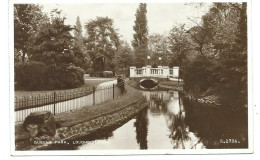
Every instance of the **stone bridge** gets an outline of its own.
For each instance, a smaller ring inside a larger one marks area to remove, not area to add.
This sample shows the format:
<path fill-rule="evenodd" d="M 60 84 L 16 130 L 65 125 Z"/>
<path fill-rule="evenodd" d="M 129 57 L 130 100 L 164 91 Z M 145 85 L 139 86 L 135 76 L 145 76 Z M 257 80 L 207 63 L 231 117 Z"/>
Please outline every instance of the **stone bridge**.
<path fill-rule="evenodd" d="M 130 69 L 130 78 L 142 77 L 159 78 L 178 78 L 179 76 L 179 67 L 176 66 L 172 68 L 170 68 L 167 66 L 158 66 L 158 68 L 153 68 L 149 65 L 145 66 L 147 67 L 137 68 L 135 66 L 131 66 Z"/>
<path fill-rule="evenodd" d="M 158 66 L 158 68 L 153 68 L 149 65 L 145 66 L 147 67 L 137 68 L 135 66 L 131 66 L 130 69 L 130 78 L 133 78 L 140 83 L 145 82 L 143 83 L 148 83 L 157 84 L 161 81 L 163 80 L 167 80 L 178 81 L 179 75 L 179 67 L 176 66 L 172 68 L 170 68 L 167 66 Z"/>

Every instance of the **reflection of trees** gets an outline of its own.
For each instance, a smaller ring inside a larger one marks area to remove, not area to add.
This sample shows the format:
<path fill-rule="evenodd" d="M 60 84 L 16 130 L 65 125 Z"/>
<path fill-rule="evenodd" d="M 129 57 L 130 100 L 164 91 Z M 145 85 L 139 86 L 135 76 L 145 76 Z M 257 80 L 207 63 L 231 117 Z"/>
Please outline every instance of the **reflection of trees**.
<path fill-rule="evenodd" d="M 182 105 L 181 102 L 182 102 L 180 96 L 179 97 L 179 105 L 178 105 L 180 109 L 178 114 L 167 113 L 170 119 L 170 123 L 171 122 L 169 126 L 170 131 L 170 135 L 169 136 L 172 140 L 174 145 L 173 148 L 175 149 L 180 148 L 185 149 L 184 141 L 190 140 L 190 137 L 188 136 L 189 132 L 185 123 L 185 116 L 183 115 L 183 111 L 181 105 Z"/>
<path fill-rule="evenodd" d="M 140 146 L 140 149 L 145 149 L 149 148 L 147 146 L 147 142 L 148 126 L 148 119 L 147 114 L 148 108 L 145 108 L 137 114 L 136 119 L 136 123 L 135 121 L 134 125 L 136 128 L 136 136 L 137 142 Z"/>
<path fill-rule="evenodd" d="M 150 109 L 151 113 L 165 113 L 163 114 L 167 113 L 167 101 L 165 101 L 164 102 L 163 97 L 159 97 L 158 95 L 152 95 L 150 98 Z"/>
<path fill-rule="evenodd" d="M 173 148 L 175 149 L 180 148 L 185 149 L 184 141 L 186 141 L 190 139 L 190 137 L 188 135 L 189 132 L 188 131 L 186 125 L 184 121 L 184 116 L 183 118 L 182 112 L 178 112 L 180 113 L 177 115 L 169 115 L 172 120 L 170 125 L 169 128 L 171 132 L 169 136 L 173 141 L 174 145 Z"/>
<path fill-rule="evenodd" d="M 205 147 L 210 149 L 219 148 L 248 148 L 247 136 L 248 132 L 247 131 L 247 117 L 244 113 L 234 112 L 224 112 L 219 109 L 215 109 L 211 107 L 204 104 L 196 103 L 186 99 L 184 100 L 185 112 L 185 122 L 189 127 L 190 131 L 194 132 L 198 136 L 205 146 Z M 232 144 L 233 143 L 224 144 L 220 143 L 220 139 L 228 139 L 235 139 L 240 140 L 240 144 L 236 143 Z"/>

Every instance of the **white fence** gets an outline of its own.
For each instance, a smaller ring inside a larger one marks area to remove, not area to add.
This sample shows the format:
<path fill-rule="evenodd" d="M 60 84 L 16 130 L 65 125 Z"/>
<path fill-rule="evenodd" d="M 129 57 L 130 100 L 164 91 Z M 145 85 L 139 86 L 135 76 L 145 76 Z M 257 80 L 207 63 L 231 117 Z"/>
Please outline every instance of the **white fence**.
<path fill-rule="evenodd" d="M 42 111 L 49 111 L 53 113 L 53 114 L 57 114 L 80 108 L 87 106 L 91 106 L 97 104 L 109 101 L 113 99 L 117 98 L 122 95 L 124 91 L 124 87 L 123 87 L 125 82 L 118 84 L 103 85 L 96 88 L 82 89 L 64 92 L 54 92 L 49 94 L 36 96 L 31 96 L 19 98 L 15 98 L 15 122 L 20 122 L 24 120 L 31 112 Z"/>

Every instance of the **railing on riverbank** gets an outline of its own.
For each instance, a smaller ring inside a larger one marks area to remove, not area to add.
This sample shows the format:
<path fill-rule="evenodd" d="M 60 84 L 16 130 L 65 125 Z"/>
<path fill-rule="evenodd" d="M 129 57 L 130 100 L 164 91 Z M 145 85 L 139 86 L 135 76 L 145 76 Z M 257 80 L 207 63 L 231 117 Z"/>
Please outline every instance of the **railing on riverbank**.
<path fill-rule="evenodd" d="M 20 98 L 15 97 L 15 122 L 20 122 L 24 120 L 31 112 L 40 111 L 51 111 L 54 115 L 60 113 L 84 107 L 102 103 L 110 100 L 115 99 L 122 95 L 125 91 L 124 85 L 124 81 L 120 81 L 116 84 L 108 85 L 95 88 L 96 87 L 90 88 L 85 88 L 67 91 L 56 92 L 34 96 L 32 95 Z"/>

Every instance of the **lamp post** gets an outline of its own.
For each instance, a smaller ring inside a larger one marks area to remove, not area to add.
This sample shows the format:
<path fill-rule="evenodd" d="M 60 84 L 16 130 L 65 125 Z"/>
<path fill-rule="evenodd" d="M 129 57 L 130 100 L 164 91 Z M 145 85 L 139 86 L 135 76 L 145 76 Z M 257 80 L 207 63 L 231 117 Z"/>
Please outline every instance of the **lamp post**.
<path fill-rule="evenodd" d="M 150 63 L 150 56 L 147 56 L 148 62 L 148 66 Z"/>
<path fill-rule="evenodd" d="M 163 58 L 159 57 L 159 65 L 161 65 L 161 59 Z"/>

